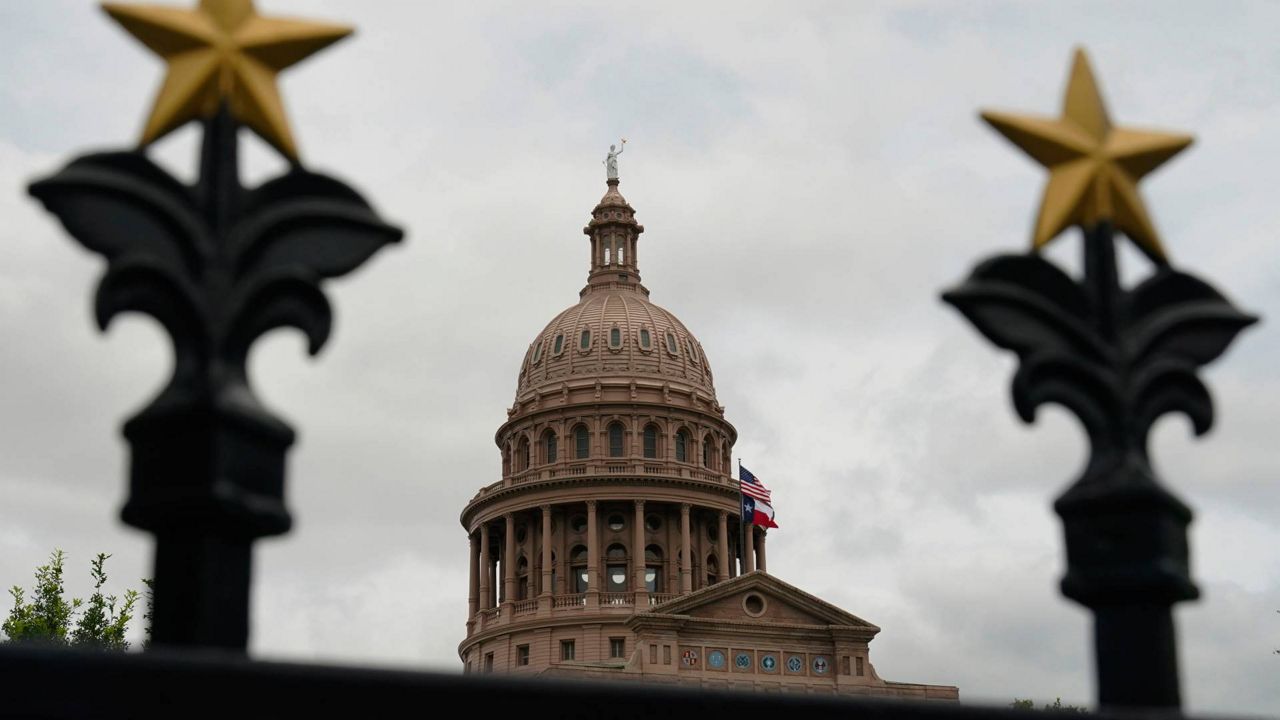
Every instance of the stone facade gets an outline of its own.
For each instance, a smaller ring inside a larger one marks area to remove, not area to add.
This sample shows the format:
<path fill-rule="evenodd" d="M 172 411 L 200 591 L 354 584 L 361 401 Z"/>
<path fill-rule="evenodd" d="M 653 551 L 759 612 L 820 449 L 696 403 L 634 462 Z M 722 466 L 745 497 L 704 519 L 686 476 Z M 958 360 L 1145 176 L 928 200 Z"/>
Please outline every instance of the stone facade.
<path fill-rule="evenodd" d="M 585 231 L 590 241 L 590 272 L 577 304 L 558 314 L 533 340 L 522 363 L 515 400 L 495 438 L 502 456 L 502 480 L 482 488 L 465 507 L 460 519 L 470 538 L 470 578 L 467 635 L 458 648 L 466 671 L 643 680 L 699 686 L 956 700 L 956 687 L 884 682 L 870 663 L 868 644 L 879 629 L 766 573 L 766 532 L 738 525 L 739 492 L 730 470 L 736 432 L 716 399 L 711 368 L 700 343 L 673 314 L 648 301 L 649 291 L 641 284 L 636 255 L 641 226 L 612 178 Z"/>

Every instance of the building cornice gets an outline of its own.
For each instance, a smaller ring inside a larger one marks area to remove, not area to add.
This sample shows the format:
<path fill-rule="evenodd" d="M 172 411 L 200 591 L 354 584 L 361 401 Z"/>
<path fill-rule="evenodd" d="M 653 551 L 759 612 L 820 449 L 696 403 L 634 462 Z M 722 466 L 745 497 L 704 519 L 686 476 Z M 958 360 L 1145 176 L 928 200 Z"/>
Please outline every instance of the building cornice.
<path fill-rule="evenodd" d="M 627 474 L 623 475 L 600 475 L 570 476 L 544 480 L 534 480 L 492 489 L 487 488 L 469 502 L 460 515 L 460 522 L 469 533 L 475 531 L 480 523 L 502 513 L 533 508 L 546 503 L 548 494 L 565 489 L 585 490 L 592 488 L 627 488 L 627 492 L 614 497 L 591 495 L 592 500 L 632 500 L 640 498 L 657 502 L 687 502 L 691 500 L 688 494 L 664 493 L 662 490 L 681 489 L 694 491 L 713 507 L 736 512 L 740 502 L 740 492 L 735 484 L 721 484 L 699 479 Z M 503 501 L 524 499 L 529 507 L 506 507 Z M 589 497 L 581 494 L 578 499 Z"/>

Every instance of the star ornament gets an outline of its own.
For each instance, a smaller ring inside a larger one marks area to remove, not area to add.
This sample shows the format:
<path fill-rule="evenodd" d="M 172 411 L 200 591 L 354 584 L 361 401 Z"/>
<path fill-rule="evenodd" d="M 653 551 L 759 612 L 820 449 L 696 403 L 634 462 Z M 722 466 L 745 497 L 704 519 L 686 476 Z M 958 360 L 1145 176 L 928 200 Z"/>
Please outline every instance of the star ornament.
<path fill-rule="evenodd" d="M 1076 51 L 1060 119 L 983 111 L 980 116 L 1004 136 L 1050 170 L 1033 236 L 1033 247 L 1038 250 L 1072 225 L 1091 227 L 1109 220 L 1157 264 L 1166 262 L 1164 250 L 1137 188 L 1137 181 L 1192 143 L 1192 136 L 1112 127 L 1084 50 Z"/>
<path fill-rule="evenodd" d="M 141 144 L 145 146 L 191 120 L 214 116 L 225 101 L 231 114 L 295 162 L 299 154 L 288 123 L 276 81 L 277 73 L 353 32 L 350 27 L 258 15 L 251 0 L 201 0 L 195 9 L 160 6 L 103 3 L 104 10 L 130 33 L 167 62 L 169 68 L 144 129 Z"/>

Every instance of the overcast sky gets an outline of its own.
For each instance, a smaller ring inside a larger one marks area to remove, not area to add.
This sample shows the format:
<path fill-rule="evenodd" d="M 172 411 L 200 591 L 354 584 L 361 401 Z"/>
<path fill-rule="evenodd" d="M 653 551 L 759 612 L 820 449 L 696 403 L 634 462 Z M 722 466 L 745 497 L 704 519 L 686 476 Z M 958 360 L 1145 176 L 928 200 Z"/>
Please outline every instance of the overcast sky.
<path fill-rule="evenodd" d="M 258 0 L 260 11 L 353 23 L 356 35 L 283 74 L 282 89 L 304 162 L 352 181 L 408 237 L 329 289 L 337 320 L 330 346 L 311 362 L 298 333 L 273 333 L 252 354 L 252 377 L 265 402 L 299 429 L 286 488 L 296 530 L 256 545 L 252 651 L 256 656 L 459 670 L 456 648 L 465 631 L 468 544 L 457 515 L 477 488 L 500 479 L 493 436 L 514 396 L 518 365 L 535 333 L 576 298 L 587 271 L 584 225 L 604 189 L 603 154 L 625 135 L 621 189 L 646 227 L 639 258 L 653 301 L 675 312 L 702 341 L 744 462 L 773 489 L 781 528 L 770 534 L 770 572 L 881 626 L 871 658 L 885 679 L 958 685 L 965 700 L 1093 700 L 1089 615 L 1057 595 L 1064 562 L 1061 526 L 1049 505 L 1081 468 L 1087 445 L 1074 418 L 1054 407 L 1024 427 L 1009 406 L 1013 358 L 992 348 L 937 297 L 985 255 L 1027 247 L 1045 172 L 977 120 L 979 107 L 1058 115 L 1073 47 L 1086 45 L 1116 124 L 1192 132 L 1198 141 L 1141 186 L 1173 262 L 1207 278 L 1263 320 L 1203 374 L 1216 396 L 1217 427 L 1197 441 L 1184 417 L 1163 420 L 1154 432 L 1153 461 L 1167 483 L 1194 508 L 1192 569 L 1205 597 L 1177 610 L 1184 691 L 1190 709 L 1274 714 L 1280 707 L 1280 458 L 1276 457 L 1280 300 L 1280 82 L 1280 5 L 1268 3 L 698 3 L 451 3 Z M 85 150 L 133 145 L 163 73 L 161 64 L 86 0 L 0 3 L 0 585 L 25 584 L 55 546 L 69 551 L 69 590 L 87 595 L 89 556 L 110 551 L 109 575 L 118 590 L 150 574 L 151 538 L 118 523 L 127 457 L 117 428 L 167 381 L 169 343 L 153 320 L 127 315 L 102 336 L 92 326 L 89 295 L 103 268 L 25 194 L 25 184 Z M 155 145 L 153 157 L 189 179 L 197 134 L 190 127 Z M 247 176 L 257 183 L 282 166 L 262 145 L 249 145 Z M 1080 240 L 1071 232 L 1054 242 L 1050 257 L 1074 267 Z M 1126 249 L 1126 277 L 1140 278 L 1148 266 Z"/>

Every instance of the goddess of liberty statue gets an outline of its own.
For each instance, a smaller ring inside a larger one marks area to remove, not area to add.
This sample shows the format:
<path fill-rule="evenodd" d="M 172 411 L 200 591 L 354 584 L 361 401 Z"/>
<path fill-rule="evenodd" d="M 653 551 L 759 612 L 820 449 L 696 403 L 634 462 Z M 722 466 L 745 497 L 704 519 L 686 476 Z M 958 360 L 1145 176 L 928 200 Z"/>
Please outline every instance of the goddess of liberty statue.
<path fill-rule="evenodd" d="M 606 165 L 607 179 L 619 179 L 617 157 L 625 150 L 626 139 L 622 137 L 621 142 L 622 148 L 615 151 L 616 145 L 611 145 L 604 163 Z"/>

